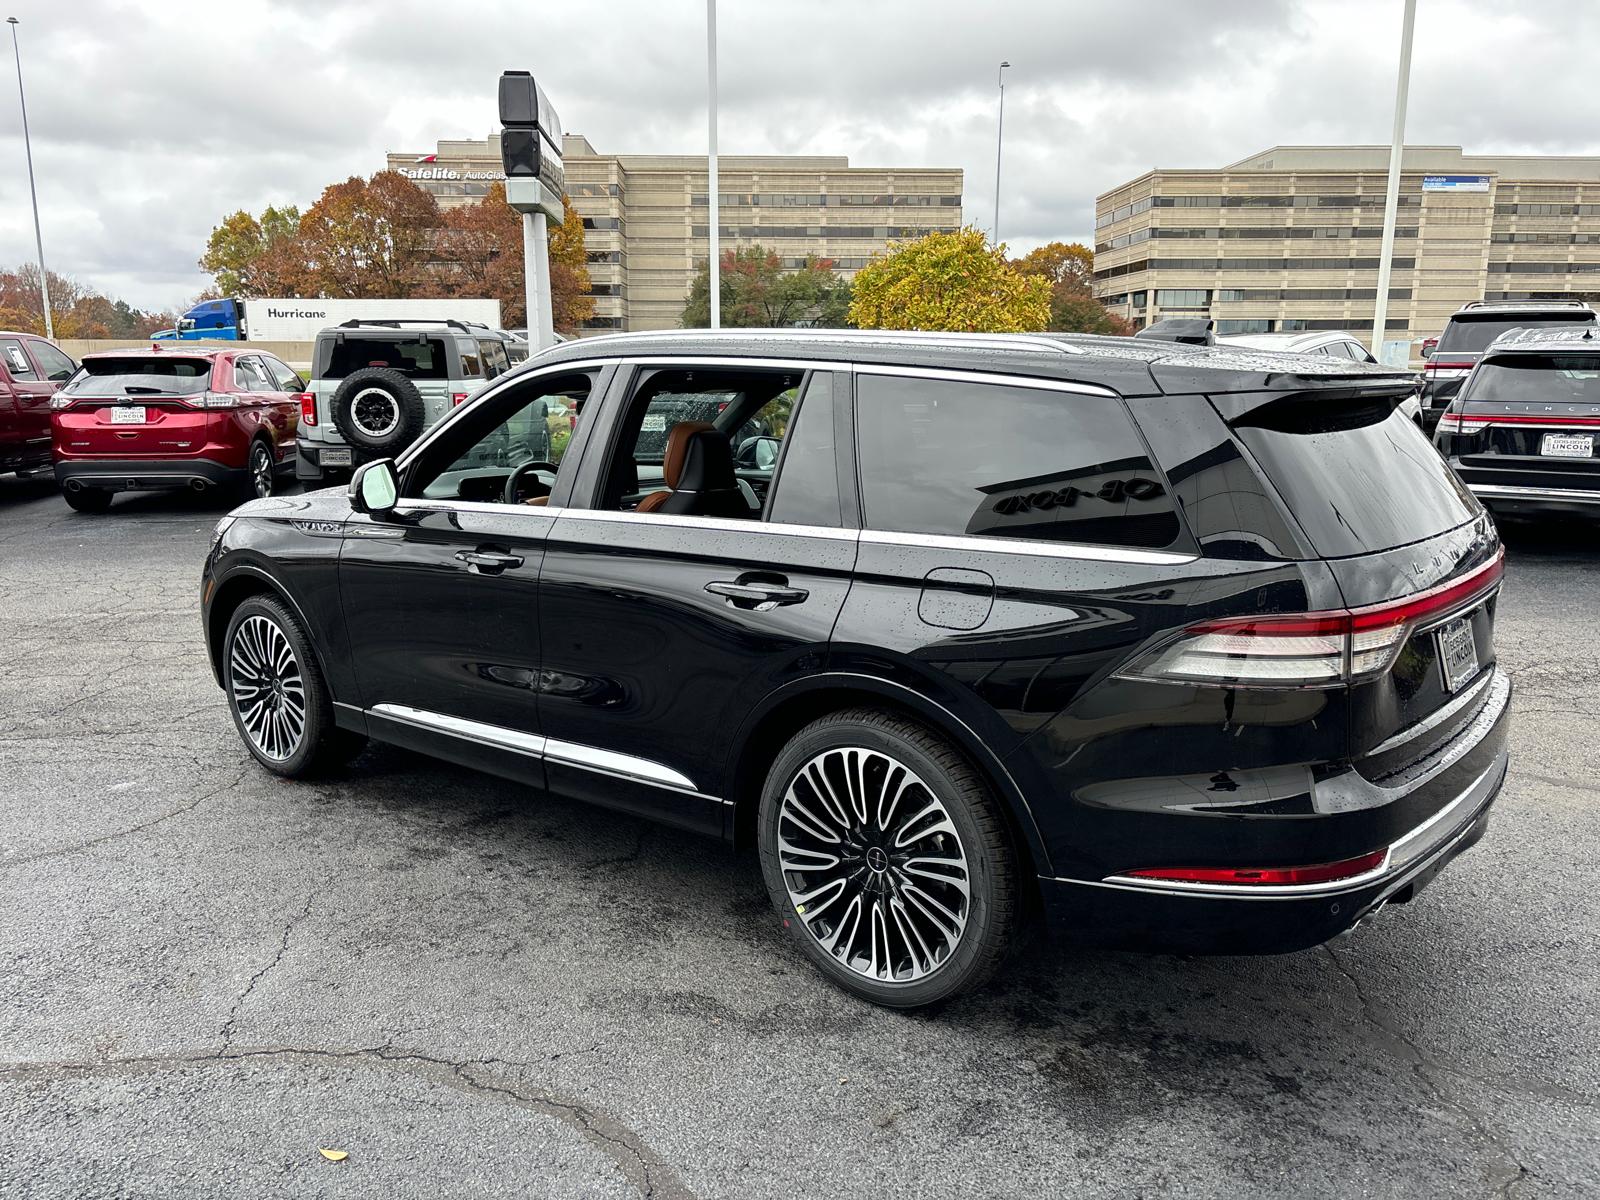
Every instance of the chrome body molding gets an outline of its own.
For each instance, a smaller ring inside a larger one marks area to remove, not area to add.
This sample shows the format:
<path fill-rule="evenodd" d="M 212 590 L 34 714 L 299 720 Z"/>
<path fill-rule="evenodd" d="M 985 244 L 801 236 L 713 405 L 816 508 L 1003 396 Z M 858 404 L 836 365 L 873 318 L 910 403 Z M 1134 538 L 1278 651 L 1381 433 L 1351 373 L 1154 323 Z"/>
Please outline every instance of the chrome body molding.
<path fill-rule="evenodd" d="M 722 803 L 722 799 L 699 792 L 690 778 L 670 767 L 644 758 L 563 741 L 500 726 L 390 703 L 379 703 L 366 710 L 366 714 L 385 718 L 433 732 L 441 732 L 467 740 L 613 776 L 663 787 Z"/>
<path fill-rule="evenodd" d="M 1465 819 L 1479 810 L 1490 798 L 1505 775 L 1510 752 L 1503 748 L 1486 770 L 1454 800 L 1389 847 L 1383 864 L 1358 876 L 1320 883 L 1281 885 L 1225 884 L 1147 879 L 1131 876 L 1112 875 L 1102 880 L 1060 879 L 1056 882 L 1143 892 L 1157 892 L 1172 896 L 1259 901 L 1291 900 L 1359 891 L 1376 882 L 1385 884 L 1381 899 L 1400 889 L 1440 854 L 1446 852 L 1470 830 L 1471 822 Z"/>
<path fill-rule="evenodd" d="M 1010 538 L 990 538 L 873 530 L 861 530 L 860 542 L 867 543 L 1006 554 L 1020 554 L 1040 557 L 1147 565 L 1182 565 L 1196 562 L 1198 555 L 1158 550 L 1143 550 L 1085 544 L 1069 544 Z"/>
<path fill-rule="evenodd" d="M 1480 499 L 1542 500 L 1600 504 L 1600 490 L 1590 490 L 1559 488 L 1543 488 L 1509 485 L 1468 483 L 1469 490 Z"/>
<path fill-rule="evenodd" d="M 857 364 L 854 368 L 856 374 L 901 376 L 960 382 L 971 382 L 1067 392 L 1078 394 L 1117 398 L 1118 393 L 1103 386 L 986 371 L 896 366 L 895 365 Z"/>
<path fill-rule="evenodd" d="M 758 521 L 741 518 L 729 518 L 657 513 L 642 514 L 622 511 L 564 508 L 550 511 L 552 516 L 559 514 L 560 522 L 575 521 L 599 522 L 644 527 L 658 526 L 715 530 L 737 533 L 756 533 L 817 538 L 831 541 L 856 542 L 861 534 L 859 530 L 834 527 L 808 526 Z"/>

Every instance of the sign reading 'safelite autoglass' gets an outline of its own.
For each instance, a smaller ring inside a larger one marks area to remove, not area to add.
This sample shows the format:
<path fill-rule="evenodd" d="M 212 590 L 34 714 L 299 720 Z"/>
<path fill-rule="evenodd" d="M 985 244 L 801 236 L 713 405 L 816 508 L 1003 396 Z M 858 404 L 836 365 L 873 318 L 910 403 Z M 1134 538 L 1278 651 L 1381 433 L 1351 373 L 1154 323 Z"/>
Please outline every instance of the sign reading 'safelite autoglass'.
<path fill-rule="evenodd" d="M 1422 191 L 1489 192 L 1491 180 L 1489 176 L 1465 175 L 1427 175 L 1423 177 Z"/>

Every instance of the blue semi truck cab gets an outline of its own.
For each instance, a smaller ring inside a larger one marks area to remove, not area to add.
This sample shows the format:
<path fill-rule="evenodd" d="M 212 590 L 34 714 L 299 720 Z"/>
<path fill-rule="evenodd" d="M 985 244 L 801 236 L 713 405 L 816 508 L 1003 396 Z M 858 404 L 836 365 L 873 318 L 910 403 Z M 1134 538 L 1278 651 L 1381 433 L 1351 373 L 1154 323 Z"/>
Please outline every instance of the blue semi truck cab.
<path fill-rule="evenodd" d="M 180 318 L 177 328 L 158 331 L 150 335 L 152 340 L 242 340 L 246 337 L 242 303 L 233 299 L 208 300 L 197 304 Z"/>

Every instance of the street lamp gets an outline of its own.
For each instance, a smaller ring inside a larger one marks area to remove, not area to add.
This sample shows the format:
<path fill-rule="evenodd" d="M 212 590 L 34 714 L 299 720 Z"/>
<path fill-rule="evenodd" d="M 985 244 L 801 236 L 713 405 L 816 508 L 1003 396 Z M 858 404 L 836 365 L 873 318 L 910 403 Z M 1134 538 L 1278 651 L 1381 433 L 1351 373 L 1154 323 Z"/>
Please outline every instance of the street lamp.
<path fill-rule="evenodd" d="M 1003 71 L 1010 66 L 1009 61 L 1002 61 L 997 75 L 999 90 L 999 117 L 997 125 L 997 150 L 995 200 L 995 211 L 993 231 L 994 245 L 999 246 L 998 226 L 1000 203 L 1001 154 L 1003 135 L 1003 117 L 1004 95 Z"/>
<path fill-rule="evenodd" d="M 35 227 L 41 290 L 47 338 L 53 340 L 53 324 L 42 247 L 42 237 L 31 153 L 31 145 L 28 129 L 17 31 L 18 19 L 13 16 L 6 19 L 12 28 L 14 51 L 16 59 L 23 128 Z"/>
<path fill-rule="evenodd" d="M 720 329 L 720 250 L 719 233 L 720 211 L 718 160 L 718 149 L 716 0 L 707 0 L 708 76 L 708 170 L 709 242 L 708 246 L 709 328 Z"/>
<path fill-rule="evenodd" d="M 1386 361 L 1385 347 L 1389 288 L 1397 218 L 1398 199 L 1404 147 L 1404 138 L 1416 0 L 1406 0 L 1404 7 L 1392 142 L 1386 196 L 1371 344 L 1373 356 L 1381 362 Z M 1400 362 L 1391 365 L 1406 366 L 1409 360 L 1409 354 Z"/>

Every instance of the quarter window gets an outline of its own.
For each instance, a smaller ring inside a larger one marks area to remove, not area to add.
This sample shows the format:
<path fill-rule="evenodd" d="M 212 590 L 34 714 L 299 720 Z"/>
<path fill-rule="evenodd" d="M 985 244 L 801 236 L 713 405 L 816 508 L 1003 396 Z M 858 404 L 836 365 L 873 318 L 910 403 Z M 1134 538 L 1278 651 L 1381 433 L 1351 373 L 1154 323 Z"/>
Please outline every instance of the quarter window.
<path fill-rule="evenodd" d="M 796 415 L 790 425 L 768 508 L 768 520 L 781 523 L 834 527 L 842 526 L 842 519 L 835 448 L 832 374 L 820 372 L 812 374 Z"/>
<path fill-rule="evenodd" d="M 58 382 L 67 380 L 76 371 L 76 365 L 70 357 L 48 342 L 34 341 L 32 347 L 34 355 L 41 367 L 46 379 Z"/>
<path fill-rule="evenodd" d="M 996 537 L 1147 547 L 1169 546 L 1180 536 L 1180 525 L 1163 481 L 1118 399 L 1049 389 L 865 374 L 857 378 L 858 463 L 865 524 L 872 529 L 946 535 Z"/>

